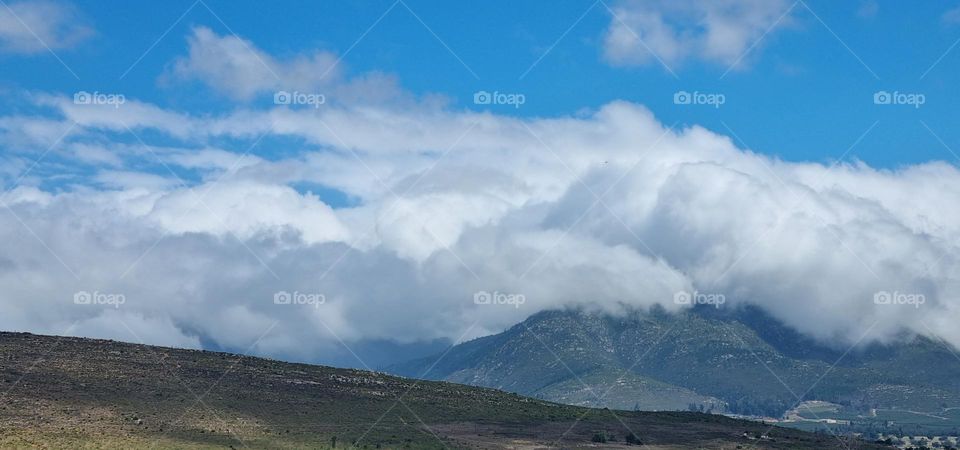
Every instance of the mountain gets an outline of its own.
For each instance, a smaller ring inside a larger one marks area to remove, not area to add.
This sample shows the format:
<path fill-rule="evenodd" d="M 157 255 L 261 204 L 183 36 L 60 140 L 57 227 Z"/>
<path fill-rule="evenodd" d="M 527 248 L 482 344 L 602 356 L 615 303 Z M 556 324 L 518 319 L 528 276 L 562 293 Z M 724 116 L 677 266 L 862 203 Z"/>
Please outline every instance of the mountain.
<path fill-rule="evenodd" d="M 420 377 L 495 388 L 552 401 L 585 406 L 651 410 L 684 410 L 691 407 L 751 415 L 779 417 L 797 404 L 799 398 L 835 402 L 851 413 L 867 413 L 872 409 L 895 409 L 931 413 L 960 406 L 960 360 L 950 347 L 920 336 L 892 346 L 873 344 L 850 351 L 825 346 L 794 331 L 755 308 L 726 311 L 705 307 L 674 314 L 657 309 L 614 316 L 574 310 L 540 312 L 506 331 L 455 346 L 446 353 L 391 366 L 388 371 L 405 376 Z"/>
<path fill-rule="evenodd" d="M 645 448 L 731 448 L 748 445 L 754 448 L 881 448 L 872 444 L 700 413 L 611 411 L 558 404 L 494 390 L 441 382 L 412 380 L 374 372 L 281 362 L 224 353 L 156 347 L 80 338 L 42 336 L 20 333 L 0 333 L 0 448 L 124 449 L 129 448 L 481 448 L 632 447 L 641 442 Z"/>

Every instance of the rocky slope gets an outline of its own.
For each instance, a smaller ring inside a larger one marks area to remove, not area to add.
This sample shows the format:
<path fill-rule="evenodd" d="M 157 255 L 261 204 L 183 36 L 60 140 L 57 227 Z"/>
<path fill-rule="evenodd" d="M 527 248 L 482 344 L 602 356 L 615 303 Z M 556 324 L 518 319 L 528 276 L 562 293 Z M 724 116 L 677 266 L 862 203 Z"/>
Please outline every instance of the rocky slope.
<path fill-rule="evenodd" d="M 288 363 L 231 354 L 155 347 L 98 340 L 0 333 L 0 448 L 348 448 L 567 448 L 586 447 L 627 448 L 640 441 L 648 448 L 733 448 L 750 445 L 762 448 L 839 448 L 853 445 L 872 449 L 874 445 L 856 442 L 704 414 L 609 411 L 556 404 L 494 390 L 442 382 L 420 381 L 373 372 Z"/>

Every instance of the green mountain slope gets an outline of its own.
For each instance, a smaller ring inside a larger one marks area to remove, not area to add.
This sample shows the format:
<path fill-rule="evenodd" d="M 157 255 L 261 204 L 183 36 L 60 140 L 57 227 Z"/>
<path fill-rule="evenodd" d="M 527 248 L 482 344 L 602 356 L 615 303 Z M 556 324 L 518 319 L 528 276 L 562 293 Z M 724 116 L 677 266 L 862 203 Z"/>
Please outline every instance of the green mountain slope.
<path fill-rule="evenodd" d="M 676 314 L 654 311 L 618 317 L 574 311 L 544 311 L 500 334 L 479 339 L 456 346 L 443 358 L 429 357 L 388 368 L 398 374 L 486 386 L 565 403 L 626 408 L 636 405 L 646 410 L 685 409 L 692 403 L 743 414 L 779 416 L 798 402 L 797 398 L 826 400 L 865 410 L 871 407 L 898 408 L 935 412 L 945 407 L 960 406 L 960 361 L 942 344 L 920 337 L 892 346 L 873 345 L 844 354 L 846 349 L 834 349 L 815 343 L 754 309 L 723 313 L 708 308 Z"/>

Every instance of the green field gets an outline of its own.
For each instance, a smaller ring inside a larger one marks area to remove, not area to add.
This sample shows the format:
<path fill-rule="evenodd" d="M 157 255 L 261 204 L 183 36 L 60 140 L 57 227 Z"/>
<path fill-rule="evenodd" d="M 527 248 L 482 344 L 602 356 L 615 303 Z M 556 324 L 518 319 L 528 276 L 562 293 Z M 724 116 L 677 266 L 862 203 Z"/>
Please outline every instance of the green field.
<path fill-rule="evenodd" d="M 836 433 L 858 432 L 871 433 L 897 434 L 901 432 L 906 434 L 934 436 L 955 435 L 960 432 L 960 410 L 953 409 L 937 413 L 931 413 L 901 410 L 879 409 L 875 411 L 875 416 L 859 414 L 853 411 L 829 407 L 797 408 L 798 415 L 812 422 L 801 422 L 782 423 L 783 426 L 809 431 L 827 430 L 827 426 Z M 850 421 L 850 424 L 827 424 L 813 422 L 814 419 L 833 419 Z"/>

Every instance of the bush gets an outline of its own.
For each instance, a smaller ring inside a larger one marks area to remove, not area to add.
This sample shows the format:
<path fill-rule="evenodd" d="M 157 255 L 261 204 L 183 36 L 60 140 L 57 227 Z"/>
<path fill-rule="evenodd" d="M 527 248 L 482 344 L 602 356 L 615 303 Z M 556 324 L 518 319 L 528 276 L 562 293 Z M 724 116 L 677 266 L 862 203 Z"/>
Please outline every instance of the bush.
<path fill-rule="evenodd" d="M 625 440 L 627 444 L 634 445 L 643 445 L 642 441 L 635 434 L 631 433 L 630 433 L 626 436 Z"/>

